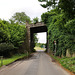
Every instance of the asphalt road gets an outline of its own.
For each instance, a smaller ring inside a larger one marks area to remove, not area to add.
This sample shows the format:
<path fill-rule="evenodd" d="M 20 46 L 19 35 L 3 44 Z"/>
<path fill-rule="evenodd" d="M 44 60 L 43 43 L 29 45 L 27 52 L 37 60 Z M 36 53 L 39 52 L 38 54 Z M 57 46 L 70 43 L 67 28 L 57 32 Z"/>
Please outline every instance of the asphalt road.
<path fill-rule="evenodd" d="M 12 64 L 1 69 L 0 70 L 0 75 L 71 75 L 69 74 L 64 70 L 57 64 L 54 62 L 51 61 L 53 60 L 49 57 L 51 56 L 49 56 L 43 52 L 39 52 L 35 53 L 32 57 L 27 60 L 24 60 L 18 61 Z"/>

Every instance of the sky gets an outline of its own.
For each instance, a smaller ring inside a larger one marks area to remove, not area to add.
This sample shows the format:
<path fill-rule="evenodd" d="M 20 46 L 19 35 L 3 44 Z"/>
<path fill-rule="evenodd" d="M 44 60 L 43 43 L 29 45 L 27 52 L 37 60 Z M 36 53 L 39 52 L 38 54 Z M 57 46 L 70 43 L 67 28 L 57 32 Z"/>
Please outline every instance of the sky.
<path fill-rule="evenodd" d="M 46 43 L 48 41 L 46 40 L 47 38 L 46 34 L 47 36 L 46 32 L 41 32 L 43 33 L 38 33 L 37 36 L 38 39 L 39 37 L 38 42 L 39 43 Z"/>
<path fill-rule="evenodd" d="M 40 20 L 42 13 L 43 13 L 47 11 L 46 9 L 41 7 L 40 5 L 41 3 L 37 1 L 39 0 L 0 0 L 0 18 L 8 21 L 16 12 L 25 12 L 27 16 L 28 16 L 32 19 L 36 17 L 38 17 Z M 44 32 L 43 34 L 41 34 L 39 39 L 40 40 L 41 44 L 42 43 L 46 43 L 44 42 L 46 41 L 41 39 L 41 41 L 40 38 L 43 38 L 42 37 L 42 36 L 45 36 L 45 34 Z M 39 36 L 39 35 L 40 34 L 36 35 Z M 44 38 L 45 39 L 44 37 L 43 37 Z"/>

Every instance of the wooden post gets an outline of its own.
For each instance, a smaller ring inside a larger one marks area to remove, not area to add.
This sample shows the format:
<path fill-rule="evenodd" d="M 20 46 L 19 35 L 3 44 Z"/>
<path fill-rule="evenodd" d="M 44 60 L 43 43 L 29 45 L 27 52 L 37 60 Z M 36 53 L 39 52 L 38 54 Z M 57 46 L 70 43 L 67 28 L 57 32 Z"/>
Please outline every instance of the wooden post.
<path fill-rule="evenodd" d="M 28 50 L 27 52 L 27 60 L 28 58 Z"/>
<path fill-rule="evenodd" d="M 1 66 L 3 66 L 3 56 L 0 56 L 1 58 Z"/>

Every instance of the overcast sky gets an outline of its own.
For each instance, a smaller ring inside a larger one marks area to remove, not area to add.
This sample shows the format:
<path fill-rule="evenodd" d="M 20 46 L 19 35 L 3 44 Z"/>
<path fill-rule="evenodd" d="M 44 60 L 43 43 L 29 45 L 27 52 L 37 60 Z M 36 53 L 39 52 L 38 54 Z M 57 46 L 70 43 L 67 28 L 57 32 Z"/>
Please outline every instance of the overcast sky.
<path fill-rule="evenodd" d="M 0 0 L 0 18 L 6 20 L 8 20 L 12 17 L 14 13 L 19 12 L 24 12 L 32 19 L 35 17 L 41 18 L 41 14 L 47 11 L 47 10 L 43 8 L 40 6 L 40 2 L 37 1 L 39 0 Z M 39 36 L 38 34 L 39 38 L 40 38 L 47 39 L 41 36 L 45 36 L 45 32 L 44 34 L 42 34 Z M 42 40 L 38 39 L 41 41 L 39 42 L 45 43 L 46 40 Z"/>
<path fill-rule="evenodd" d="M 48 41 L 46 40 L 47 38 L 46 34 L 47 36 L 46 32 L 42 32 L 44 33 L 38 33 L 37 38 L 39 38 L 38 41 L 38 43 L 46 43 Z"/>

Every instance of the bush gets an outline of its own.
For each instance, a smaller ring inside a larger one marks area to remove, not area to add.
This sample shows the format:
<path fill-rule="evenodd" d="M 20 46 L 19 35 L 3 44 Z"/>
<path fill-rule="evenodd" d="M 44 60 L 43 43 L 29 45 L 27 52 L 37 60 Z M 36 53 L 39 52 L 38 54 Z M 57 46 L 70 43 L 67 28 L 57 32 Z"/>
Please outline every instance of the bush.
<path fill-rule="evenodd" d="M 8 30 L 8 26 L 5 24 L 0 20 L 0 43 L 4 42 L 8 42 L 10 38 L 10 35 Z"/>
<path fill-rule="evenodd" d="M 10 41 L 15 47 L 19 48 L 22 44 L 23 43 L 25 38 L 26 38 L 26 29 L 25 25 L 19 25 L 13 24 L 15 25 L 10 24 L 8 25 L 10 36 Z"/>
<path fill-rule="evenodd" d="M 18 53 L 18 51 L 20 47 L 24 42 L 26 38 L 26 29 L 25 25 L 19 25 L 15 23 L 12 24 L 7 21 L 3 20 L 0 20 L 0 55 L 8 56 L 9 55 L 10 57 L 10 53 L 13 54 L 14 53 Z M 15 49 L 15 50 L 12 49 L 16 48 Z"/>
<path fill-rule="evenodd" d="M 10 56 L 11 51 L 14 49 L 14 45 L 11 43 L 0 43 L 0 56 Z"/>

